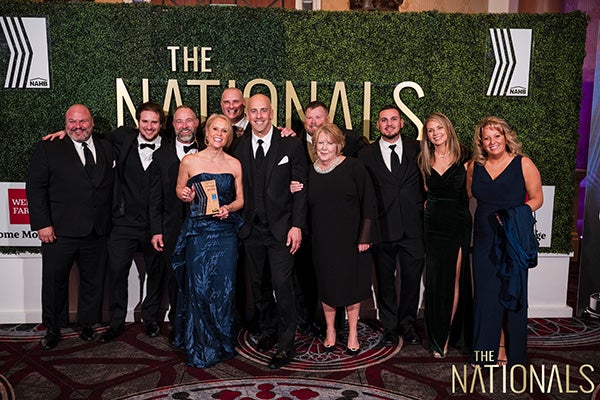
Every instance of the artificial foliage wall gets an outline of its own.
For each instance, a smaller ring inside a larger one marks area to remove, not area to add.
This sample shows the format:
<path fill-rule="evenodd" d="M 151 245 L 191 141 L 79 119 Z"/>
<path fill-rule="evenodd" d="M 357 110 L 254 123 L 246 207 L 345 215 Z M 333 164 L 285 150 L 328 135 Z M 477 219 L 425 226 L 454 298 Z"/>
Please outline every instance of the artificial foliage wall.
<path fill-rule="evenodd" d="M 148 99 L 164 105 L 168 113 L 181 102 L 192 106 L 202 117 L 218 111 L 221 89 L 234 84 L 249 94 L 261 91 L 277 98 L 277 124 L 298 126 L 303 115 L 297 109 L 314 98 L 335 106 L 334 122 L 375 138 L 377 109 L 392 102 L 401 105 L 407 115 L 404 133 L 417 138 L 420 121 L 435 110 L 446 114 L 454 123 L 461 142 L 472 148 L 473 129 L 482 117 L 494 114 L 506 119 L 524 143 L 523 149 L 540 168 L 543 184 L 556 186 L 551 247 L 542 251 L 570 253 L 570 229 L 581 88 L 582 67 L 587 19 L 583 13 L 555 14 L 467 14 L 370 12 L 311 12 L 239 7 L 164 7 L 145 4 L 0 3 L 0 17 L 46 17 L 50 63 L 50 89 L 0 89 L 0 181 L 16 182 L 24 181 L 32 149 L 42 135 L 63 128 L 65 111 L 72 103 L 84 103 L 92 110 L 98 133 L 110 131 L 120 124 L 136 124 L 130 109 Z M 528 96 L 487 95 L 496 64 L 490 29 L 532 29 Z M 5 79 L 9 62 L 7 43 L 0 32 L 0 78 Z"/>

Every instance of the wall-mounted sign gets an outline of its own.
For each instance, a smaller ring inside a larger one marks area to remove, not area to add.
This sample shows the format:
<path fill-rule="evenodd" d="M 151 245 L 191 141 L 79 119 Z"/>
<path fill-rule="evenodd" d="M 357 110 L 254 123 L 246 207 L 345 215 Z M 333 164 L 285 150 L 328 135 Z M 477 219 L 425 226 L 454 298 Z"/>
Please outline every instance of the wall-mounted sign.
<path fill-rule="evenodd" d="M 49 57 L 47 35 L 47 18 L 7 17 L 2 16 L 0 20 L 0 25 L 3 35 L 0 35 L 0 50 L 3 54 L 0 59 L 9 61 L 0 71 L 7 70 L 4 82 L 4 88 L 27 88 L 46 89 L 50 88 Z"/>
<path fill-rule="evenodd" d="M 495 64 L 486 95 L 490 96 L 528 96 L 531 53 L 532 33 L 531 29 L 489 29 L 495 61 Z"/>

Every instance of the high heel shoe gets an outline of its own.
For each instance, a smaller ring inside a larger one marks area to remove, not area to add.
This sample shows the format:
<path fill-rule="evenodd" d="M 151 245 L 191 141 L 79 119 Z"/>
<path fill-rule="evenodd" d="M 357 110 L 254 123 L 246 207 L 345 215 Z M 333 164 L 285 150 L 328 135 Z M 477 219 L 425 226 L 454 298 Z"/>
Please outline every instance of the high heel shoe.
<path fill-rule="evenodd" d="M 436 359 L 442 359 L 446 357 L 447 355 L 447 351 L 440 353 L 436 351 L 433 352 L 433 357 Z"/>
<path fill-rule="evenodd" d="M 361 350 L 360 347 L 353 348 L 347 347 L 346 348 L 346 353 L 350 356 L 355 356 L 359 354 Z"/>
<path fill-rule="evenodd" d="M 336 345 L 334 344 L 327 346 L 324 342 L 323 344 L 323 348 L 325 352 L 333 352 Z"/>

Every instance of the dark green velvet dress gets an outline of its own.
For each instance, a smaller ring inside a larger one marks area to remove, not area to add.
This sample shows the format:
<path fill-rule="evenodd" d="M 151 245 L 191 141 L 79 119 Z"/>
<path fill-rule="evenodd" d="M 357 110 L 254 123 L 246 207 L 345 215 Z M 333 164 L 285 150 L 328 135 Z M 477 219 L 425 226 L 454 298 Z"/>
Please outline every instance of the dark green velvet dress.
<path fill-rule="evenodd" d="M 468 198 L 465 185 L 466 173 L 463 160 L 454 164 L 441 175 L 434 169 L 425 177 L 428 190 L 424 219 L 426 255 L 425 290 L 425 324 L 430 350 L 442 354 L 446 341 L 450 337 L 449 344 L 460 348 L 465 355 L 470 351 L 472 344 L 472 296 L 469 251 L 472 221 L 468 206 Z M 456 265 L 459 249 L 462 249 L 462 261 L 459 285 L 459 304 L 451 327 L 450 323 L 454 296 L 454 287 L 456 272 Z"/>

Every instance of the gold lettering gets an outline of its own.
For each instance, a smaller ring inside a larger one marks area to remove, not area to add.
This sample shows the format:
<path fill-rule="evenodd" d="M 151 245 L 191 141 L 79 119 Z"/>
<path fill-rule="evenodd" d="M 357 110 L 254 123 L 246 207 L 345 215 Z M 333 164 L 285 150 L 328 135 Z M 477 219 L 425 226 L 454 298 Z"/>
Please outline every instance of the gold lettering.
<path fill-rule="evenodd" d="M 585 364 L 581 366 L 580 365 L 579 372 L 583 379 L 585 379 L 590 385 L 590 390 L 585 390 L 580 384 L 580 390 L 584 393 L 590 393 L 594 391 L 595 387 L 593 381 L 583 372 L 584 368 L 589 370 L 593 373 L 594 369 L 592 365 L 588 364 Z"/>
<path fill-rule="evenodd" d="M 177 70 L 176 63 L 177 65 L 176 58 L 176 53 L 178 49 L 179 51 L 179 46 L 167 46 L 167 49 L 170 51 L 171 55 L 171 71 L 174 72 Z"/>
<path fill-rule="evenodd" d="M 207 56 L 207 53 L 213 49 L 210 47 L 202 47 L 201 50 L 201 72 L 207 73 L 212 72 L 212 69 L 211 69 L 207 67 L 207 63 L 211 60 L 211 58 Z"/>
<path fill-rule="evenodd" d="M 515 364 L 517 365 L 512 366 L 510 370 L 510 387 L 512 392 L 515 393 L 519 394 L 524 393 L 527 388 L 527 376 L 526 378 L 527 371 L 524 365 Z M 515 378 L 514 373 L 516 369 L 521 369 L 522 371 L 522 377 L 523 386 L 520 390 L 516 390 L 514 385 L 515 383 Z M 506 366 L 501 367 L 506 369 Z"/>
<path fill-rule="evenodd" d="M 543 394 L 545 390 L 545 365 L 541 364 L 541 380 L 540 378 L 537 374 L 532 364 L 530 367 L 530 374 L 529 378 L 530 393 L 533 393 L 534 387 L 534 379 L 535 381 L 537 386 Z"/>
<path fill-rule="evenodd" d="M 335 113 L 337 106 L 338 96 L 341 100 L 345 124 L 347 129 L 352 129 L 351 117 L 350 114 L 345 84 L 344 82 L 336 82 L 335 84 L 331 102 L 329 115 L 330 121 L 334 121 Z"/>
<path fill-rule="evenodd" d="M 199 118 L 201 123 L 207 119 L 208 115 L 208 89 L 207 89 L 209 85 L 216 86 L 220 85 L 220 80 L 188 80 L 187 82 L 188 86 L 199 86 L 199 100 L 200 114 Z"/>
<path fill-rule="evenodd" d="M 463 364 L 463 375 L 462 380 L 457 369 L 455 365 L 452 365 L 452 394 L 456 393 L 456 389 L 455 378 L 458 379 L 458 382 L 463 393 L 466 393 L 467 387 L 467 366 Z"/>
<path fill-rule="evenodd" d="M 305 118 L 302 106 L 296 92 L 292 82 L 290 81 L 286 81 L 285 108 L 285 122 L 286 126 L 291 128 L 292 124 L 292 106 L 295 106 L 296 111 L 303 122 Z"/>
<path fill-rule="evenodd" d="M 367 138 L 370 142 L 370 126 L 371 120 L 370 116 L 371 110 L 371 83 L 372 82 L 368 81 L 363 84 L 364 89 L 363 92 L 363 136 Z"/>
<path fill-rule="evenodd" d="M 481 366 L 477 365 L 474 370 L 473 376 L 472 378 L 471 385 L 469 393 L 474 393 L 475 388 L 475 384 L 477 381 L 477 377 L 479 380 L 479 385 L 481 389 L 482 393 L 486 393 L 485 385 L 484 385 Z"/>
<path fill-rule="evenodd" d="M 552 382 L 555 377 L 557 382 L 559 393 L 563 393 L 562 383 L 561 382 L 559 370 L 557 365 L 553 365 L 551 369 L 551 372 L 549 377 L 548 386 L 548 394 L 550 391 L 552 386 Z"/>
<path fill-rule="evenodd" d="M 169 111 L 172 97 L 175 96 L 176 107 L 183 104 L 181 95 L 178 83 L 178 81 L 174 79 L 168 79 L 163 105 L 163 109 L 167 116 Z"/>
<path fill-rule="evenodd" d="M 408 118 L 411 121 L 416 125 L 418 134 L 417 140 L 421 140 L 422 136 L 422 131 L 423 125 L 419 118 L 404 104 L 400 97 L 400 93 L 403 89 L 407 88 L 411 88 L 415 90 L 418 96 L 418 98 L 422 98 L 424 96 L 424 92 L 420 85 L 415 82 L 409 81 L 398 84 L 394 90 L 393 96 L 396 103 L 401 110 Z"/>

